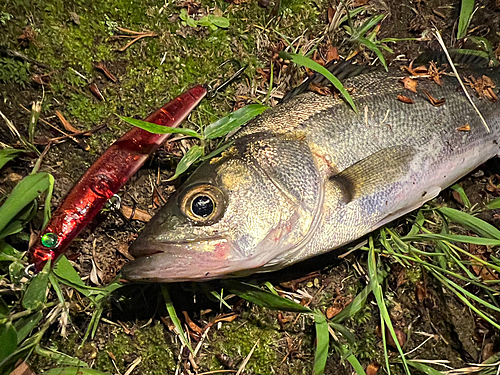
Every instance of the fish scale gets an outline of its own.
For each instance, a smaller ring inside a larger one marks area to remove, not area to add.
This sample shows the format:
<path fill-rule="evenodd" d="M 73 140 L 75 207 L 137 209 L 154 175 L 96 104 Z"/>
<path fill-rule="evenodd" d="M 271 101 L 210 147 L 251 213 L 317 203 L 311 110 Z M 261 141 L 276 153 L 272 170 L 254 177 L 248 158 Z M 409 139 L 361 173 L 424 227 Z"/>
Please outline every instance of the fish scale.
<path fill-rule="evenodd" d="M 442 86 L 427 78 L 418 80 L 417 94 L 405 89 L 400 81 L 405 75 L 396 69 L 385 72 L 372 72 L 345 80 L 344 85 L 352 90 L 352 97 L 359 111 L 355 113 L 345 102 L 333 96 L 321 96 L 311 92 L 300 95 L 264 113 L 231 137 L 232 146 L 218 158 L 201 165 L 146 227 L 129 251 L 138 258 L 124 268 L 124 276 L 131 280 L 158 281 L 200 281 L 214 278 L 242 276 L 258 272 L 273 271 L 342 246 L 420 206 L 437 195 L 440 191 L 484 162 L 499 153 L 500 109 L 498 103 L 481 98 L 469 87 L 469 92 L 490 128 L 489 134 L 454 76 L 442 76 Z M 194 217 L 189 207 L 183 206 L 193 192 L 213 198 L 216 209 L 208 218 Z M 478 71 L 461 71 L 461 77 L 488 75 L 499 87 L 500 77 L 498 71 L 489 70 L 485 73 Z M 424 90 L 436 99 L 445 98 L 445 104 L 436 107 L 432 105 Z M 411 99 L 413 104 L 404 103 L 396 98 L 401 94 Z M 458 131 L 468 123 L 471 131 Z"/>

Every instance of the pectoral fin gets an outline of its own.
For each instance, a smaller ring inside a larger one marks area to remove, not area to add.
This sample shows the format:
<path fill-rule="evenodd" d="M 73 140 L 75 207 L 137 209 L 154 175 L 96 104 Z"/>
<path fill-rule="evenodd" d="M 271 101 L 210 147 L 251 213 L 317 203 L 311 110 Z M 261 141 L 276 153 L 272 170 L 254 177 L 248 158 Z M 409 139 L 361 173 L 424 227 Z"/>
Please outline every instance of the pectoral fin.
<path fill-rule="evenodd" d="M 410 164 L 416 153 L 414 148 L 407 146 L 395 146 L 377 152 L 363 159 L 334 176 L 330 178 L 331 182 L 337 185 L 341 190 L 345 198 L 345 204 L 363 196 L 369 195 L 381 190 L 385 187 L 402 179 L 406 176 L 410 168 Z"/>

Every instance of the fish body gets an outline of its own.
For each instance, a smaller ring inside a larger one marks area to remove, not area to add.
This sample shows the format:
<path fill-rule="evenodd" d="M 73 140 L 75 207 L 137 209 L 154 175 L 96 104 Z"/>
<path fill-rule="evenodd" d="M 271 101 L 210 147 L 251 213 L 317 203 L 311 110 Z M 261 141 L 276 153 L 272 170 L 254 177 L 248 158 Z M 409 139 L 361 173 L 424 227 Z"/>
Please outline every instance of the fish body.
<path fill-rule="evenodd" d="M 359 111 L 355 113 L 345 102 L 333 96 L 321 96 L 311 92 L 296 97 L 263 113 L 231 138 L 232 145 L 219 156 L 202 164 L 148 224 L 130 250 L 137 259 L 124 267 L 123 274 L 130 280 L 170 282 L 177 281 L 201 281 L 215 278 L 243 276 L 257 272 L 273 271 L 342 246 L 411 211 L 438 195 L 440 191 L 500 152 L 500 107 L 498 103 L 482 98 L 471 88 L 467 89 L 489 127 L 489 132 L 465 95 L 456 77 L 444 76 L 441 86 L 428 79 L 418 81 L 417 93 L 404 89 L 400 81 L 404 74 L 395 69 L 388 72 L 374 72 L 347 79 L 343 84 L 354 89 L 352 96 Z M 500 75 L 497 71 L 484 72 L 499 87 Z M 425 92 L 437 99 L 445 98 L 445 104 L 433 106 Z M 484 73 L 461 71 L 461 77 L 480 76 Z M 401 94 L 411 99 L 412 105 L 396 99 Z M 467 123 L 471 131 L 460 131 Z"/>

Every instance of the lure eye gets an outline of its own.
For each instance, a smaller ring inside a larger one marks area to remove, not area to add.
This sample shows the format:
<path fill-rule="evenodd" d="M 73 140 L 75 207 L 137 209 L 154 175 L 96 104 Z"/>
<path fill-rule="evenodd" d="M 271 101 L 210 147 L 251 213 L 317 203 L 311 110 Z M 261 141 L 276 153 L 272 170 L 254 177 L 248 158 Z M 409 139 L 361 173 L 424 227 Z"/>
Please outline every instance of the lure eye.
<path fill-rule="evenodd" d="M 194 215 L 204 218 L 212 214 L 214 210 L 214 203 L 210 197 L 206 195 L 198 195 L 197 197 L 193 199 L 192 204 L 191 210 Z"/>
<path fill-rule="evenodd" d="M 183 195 L 180 206 L 182 212 L 190 219 L 201 224 L 212 223 L 221 217 L 225 206 L 224 194 L 217 187 L 210 185 L 199 185 L 190 189 L 185 193 Z"/>

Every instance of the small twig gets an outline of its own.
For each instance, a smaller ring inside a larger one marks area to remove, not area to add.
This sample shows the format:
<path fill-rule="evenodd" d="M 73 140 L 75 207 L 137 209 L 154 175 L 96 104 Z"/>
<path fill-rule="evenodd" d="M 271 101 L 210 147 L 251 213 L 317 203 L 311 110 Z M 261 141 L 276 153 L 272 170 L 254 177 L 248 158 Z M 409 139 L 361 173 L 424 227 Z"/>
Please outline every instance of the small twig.
<path fill-rule="evenodd" d="M 236 371 L 236 375 L 240 375 L 242 373 L 251 357 L 253 353 L 260 341 L 260 339 L 258 339 L 249 353 L 243 361 L 239 367 L 237 373 Z"/>
<path fill-rule="evenodd" d="M 142 357 L 139 357 L 135 359 L 129 367 L 124 374 L 125 375 L 130 375 L 135 368 L 141 363 L 142 359 Z"/>
<path fill-rule="evenodd" d="M 134 39 L 128 43 L 123 47 L 118 49 L 118 51 L 123 52 L 134 43 L 141 39 L 145 37 L 155 37 L 158 35 L 155 33 L 147 33 L 149 34 L 145 34 L 138 36 Z"/>
<path fill-rule="evenodd" d="M 479 116 L 487 132 L 490 133 L 490 130 L 488 125 L 481 113 L 473 101 L 468 92 L 462 80 L 459 75 L 446 47 L 442 38 L 437 28 L 433 33 L 441 46 L 454 73 L 468 99 L 475 110 Z"/>

